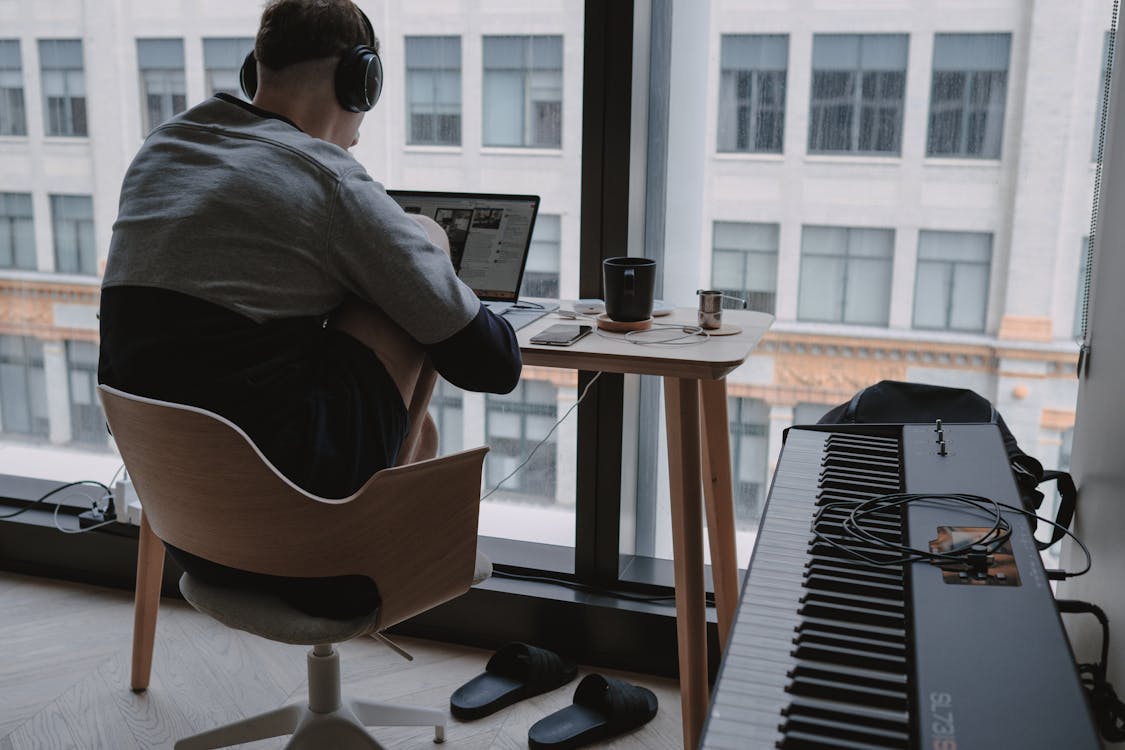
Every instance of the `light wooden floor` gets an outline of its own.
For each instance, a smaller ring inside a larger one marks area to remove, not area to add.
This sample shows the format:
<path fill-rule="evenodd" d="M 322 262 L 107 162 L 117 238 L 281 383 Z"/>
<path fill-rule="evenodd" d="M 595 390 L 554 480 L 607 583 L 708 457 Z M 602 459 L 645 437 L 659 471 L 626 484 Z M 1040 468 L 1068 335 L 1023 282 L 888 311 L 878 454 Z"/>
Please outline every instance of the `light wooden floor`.
<path fill-rule="evenodd" d="M 156 750 L 172 748 L 175 739 L 294 701 L 305 694 L 305 648 L 275 643 L 227 628 L 176 600 L 163 600 L 160 612 L 151 686 L 146 693 L 134 694 L 128 689 L 133 600 L 127 592 L 0 572 L 0 750 Z M 451 691 L 483 670 L 490 652 L 424 640 L 400 639 L 416 660 L 408 663 L 370 638 L 361 638 L 340 646 L 345 695 L 447 709 Z M 570 703 L 576 682 L 474 722 L 449 722 L 445 745 L 435 746 L 428 728 L 373 729 L 374 736 L 389 749 L 527 748 L 527 728 L 540 718 Z M 682 746 L 678 687 L 673 680 L 582 667 L 579 677 L 595 670 L 651 688 L 660 699 L 658 717 L 638 731 L 600 746 L 605 748 L 671 750 Z M 241 746 L 258 750 L 284 747 L 284 738 Z"/>

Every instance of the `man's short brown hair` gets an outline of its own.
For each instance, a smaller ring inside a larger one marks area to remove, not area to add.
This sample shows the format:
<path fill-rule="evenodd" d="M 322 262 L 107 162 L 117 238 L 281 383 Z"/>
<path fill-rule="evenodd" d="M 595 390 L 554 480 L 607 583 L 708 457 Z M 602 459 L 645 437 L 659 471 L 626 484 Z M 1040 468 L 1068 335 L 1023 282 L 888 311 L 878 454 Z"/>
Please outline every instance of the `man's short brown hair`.
<path fill-rule="evenodd" d="M 294 63 L 340 55 L 358 45 L 368 45 L 378 49 L 378 40 L 374 38 L 360 9 L 350 0 L 270 0 L 264 9 L 255 45 L 255 55 L 259 63 L 272 70 L 280 70 Z"/>

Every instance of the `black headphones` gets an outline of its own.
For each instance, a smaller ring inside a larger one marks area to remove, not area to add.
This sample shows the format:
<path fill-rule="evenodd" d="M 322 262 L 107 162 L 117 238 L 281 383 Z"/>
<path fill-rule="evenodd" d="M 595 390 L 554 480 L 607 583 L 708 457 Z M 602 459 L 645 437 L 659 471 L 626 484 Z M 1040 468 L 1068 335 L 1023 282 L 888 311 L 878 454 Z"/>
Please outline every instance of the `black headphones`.
<path fill-rule="evenodd" d="M 383 82 L 383 70 L 379 54 L 373 46 L 376 40 L 372 24 L 364 12 L 356 6 L 367 28 L 370 44 L 357 45 L 342 55 L 336 69 L 335 80 L 335 95 L 341 107 L 350 112 L 365 112 L 373 108 L 380 96 Z M 240 71 L 240 85 L 247 98 L 252 100 L 257 89 L 257 62 L 253 49 L 247 54 Z"/>

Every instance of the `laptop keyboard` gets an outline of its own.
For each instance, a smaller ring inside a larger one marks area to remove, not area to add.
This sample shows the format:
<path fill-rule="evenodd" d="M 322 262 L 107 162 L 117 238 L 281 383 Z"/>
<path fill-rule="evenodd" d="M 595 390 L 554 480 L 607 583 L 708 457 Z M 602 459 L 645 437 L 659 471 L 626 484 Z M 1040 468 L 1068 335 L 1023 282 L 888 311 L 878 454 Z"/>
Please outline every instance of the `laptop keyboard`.
<path fill-rule="evenodd" d="M 558 309 L 558 304 L 548 304 L 543 307 L 524 306 L 520 303 L 502 302 L 486 302 L 485 304 L 493 313 L 502 317 L 510 323 L 514 330 L 519 330 L 553 311 Z"/>

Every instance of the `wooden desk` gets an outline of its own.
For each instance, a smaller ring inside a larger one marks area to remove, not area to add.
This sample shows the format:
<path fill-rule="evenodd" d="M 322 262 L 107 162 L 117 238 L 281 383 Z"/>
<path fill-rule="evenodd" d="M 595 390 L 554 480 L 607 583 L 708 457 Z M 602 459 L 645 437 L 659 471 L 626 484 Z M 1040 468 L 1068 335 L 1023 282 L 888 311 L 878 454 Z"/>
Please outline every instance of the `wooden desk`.
<path fill-rule="evenodd" d="M 723 323 L 740 327 L 741 334 L 712 337 L 695 346 L 639 345 L 626 340 L 624 334 L 589 335 L 570 347 L 531 345 L 529 339 L 544 327 L 561 322 L 553 313 L 518 331 L 524 364 L 593 371 L 655 375 L 663 377 L 669 465 L 678 646 L 684 747 L 691 750 L 697 747 L 708 706 L 703 537 L 701 503 L 706 508 L 720 647 L 725 645 L 738 601 L 738 591 L 726 383 L 725 376 L 743 363 L 774 320 L 770 314 L 745 311 L 723 311 Z M 696 323 L 695 308 L 680 308 L 671 315 L 655 319 L 657 323 Z M 660 338 L 659 332 L 641 338 Z"/>

